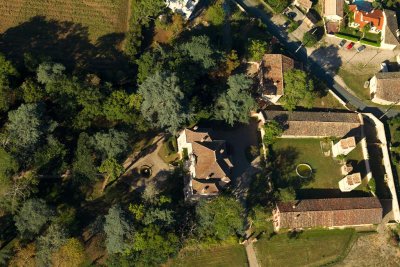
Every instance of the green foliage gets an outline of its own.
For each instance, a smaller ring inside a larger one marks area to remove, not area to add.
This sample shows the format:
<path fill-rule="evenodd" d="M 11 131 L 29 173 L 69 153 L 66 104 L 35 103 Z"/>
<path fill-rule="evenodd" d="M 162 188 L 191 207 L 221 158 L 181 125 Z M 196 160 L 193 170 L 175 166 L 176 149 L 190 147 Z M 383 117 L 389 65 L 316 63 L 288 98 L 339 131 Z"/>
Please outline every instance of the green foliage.
<path fill-rule="evenodd" d="M 317 37 L 313 34 L 310 32 L 306 32 L 305 34 L 304 32 L 303 39 L 303 43 L 304 43 L 306 47 L 311 47 L 315 45 L 318 41 Z"/>
<path fill-rule="evenodd" d="M 38 173 L 44 173 L 57 175 L 62 173 L 61 172 L 65 166 L 65 162 L 64 160 L 66 156 L 67 151 L 64 145 L 52 136 L 47 137 L 47 144 L 39 149 L 34 153 L 34 165 Z"/>
<path fill-rule="evenodd" d="M 117 206 L 114 206 L 109 209 L 108 213 L 105 217 L 104 230 L 106 234 L 106 243 L 105 241 L 107 252 L 111 254 L 118 253 L 122 253 L 127 250 L 130 246 L 129 242 L 132 242 L 133 227 L 129 221 L 125 217 L 125 215 L 121 208 Z"/>
<path fill-rule="evenodd" d="M 52 215 L 53 215 L 53 211 L 49 208 L 45 201 L 41 199 L 28 199 L 23 205 L 19 211 L 17 215 L 14 216 L 15 224 L 21 236 L 25 238 L 30 238 L 35 235 L 39 234 L 45 224 L 50 220 Z"/>
<path fill-rule="evenodd" d="M 13 156 L 0 146 L 0 187 L 2 183 L 2 182 L 7 180 L 13 176 L 18 171 L 19 167 L 17 160 L 13 158 Z"/>
<path fill-rule="evenodd" d="M 130 97 L 125 91 L 121 90 L 115 90 L 111 94 L 106 100 L 103 106 L 103 111 L 106 118 L 110 121 L 119 121 L 127 123 L 133 123 L 136 114 L 132 111 L 134 111 L 130 106 Z"/>
<path fill-rule="evenodd" d="M 148 51 L 142 54 L 138 60 L 136 60 L 136 63 L 138 67 L 137 82 L 139 84 L 143 83 L 148 77 L 154 74 L 158 71 L 162 71 L 162 63 L 160 60 L 161 54 L 156 50 L 151 50 L 153 51 Z"/>
<path fill-rule="evenodd" d="M 143 36 L 142 32 L 143 28 L 148 28 L 149 24 L 152 19 L 158 16 L 165 7 L 165 1 L 161 0 L 133 0 L 131 4 L 131 10 L 129 26 L 129 30 L 127 34 L 126 44 L 124 51 L 131 59 L 133 61 L 139 52 L 142 45 Z"/>
<path fill-rule="evenodd" d="M 180 50 L 182 54 L 187 56 L 194 62 L 199 64 L 206 70 L 210 69 L 216 66 L 216 62 L 214 53 L 214 49 L 211 46 L 209 37 L 205 35 L 197 36 L 192 37 L 190 41 L 185 43 L 180 46 Z"/>
<path fill-rule="evenodd" d="M 273 231 L 273 227 L 272 230 L 270 226 L 272 223 L 272 214 L 271 210 L 263 206 L 259 205 L 253 207 L 250 212 L 251 225 L 258 231 L 267 231 L 270 233 L 274 232 Z"/>
<path fill-rule="evenodd" d="M 45 96 L 45 90 L 37 83 L 32 79 L 26 79 L 21 86 L 23 100 L 27 103 L 33 103 L 38 102 L 43 100 Z"/>
<path fill-rule="evenodd" d="M 201 200 L 196 207 L 196 214 L 198 225 L 197 231 L 200 237 L 205 238 L 209 237 L 218 240 L 224 240 L 235 235 L 243 235 L 244 219 L 244 210 L 239 201 L 229 197 L 220 196 L 209 201 L 207 200 Z"/>
<path fill-rule="evenodd" d="M 249 118 L 251 110 L 255 107 L 255 102 L 249 91 L 252 84 L 252 80 L 243 74 L 235 75 L 229 77 L 228 82 L 229 89 L 218 98 L 216 106 L 216 112 L 215 116 L 217 119 L 221 119 L 227 122 L 228 124 L 233 125 L 237 122 L 248 123 Z"/>
<path fill-rule="evenodd" d="M 279 197 L 281 201 L 292 201 L 296 199 L 296 195 L 295 190 L 291 187 L 286 187 L 288 188 L 279 189 Z"/>
<path fill-rule="evenodd" d="M 10 87 L 10 78 L 18 76 L 18 73 L 10 61 L 7 61 L 5 57 L 1 54 L 0 55 L 0 112 L 3 111 L 7 111 L 13 99 L 12 95 L 13 93 Z"/>
<path fill-rule="evenodd" d="M 105 133 L 103 132 L 95 134 L 93 138 L 93 145 L 101 154 L 103 159 L 112 158 L 118 158 L 127 150 L 128 144 L 128 134 L 124 132 L 118 131 L 114 129 L 110 129 L 109 131 Z"/>
<path fill-rule="evenodd" d="M 99 170 L 101 173 L 105 173 L 108 177 L 108 179 L 112 181 L 116 179 L 125 171 L 124 167 L 120 164 L 113 158 L 109 158 L 102 162 L 102 163 L 100 167 L 99 166 Z"/>
<path fill-rule="evenodd" d="M 273 9 L 275 13 L 282 13 L 287 6 L 289 6 L 290 2 L 289 0 L 265 0 L 266 3 Z"/>
<path fill-rule="evenodd" d="M 179 239 L 175 234 L 171 233 L 167 233 L 161 232 L 160 228 L 154 225 L 145 228 L 139 232 L 135 233 L 134 238 L 133 250 L 133 254 L 137 260 L 136 263 L 137 266 L 158 266 L 177 254 L 179 247 Z"/>
<path fill-rule="evenodd" d="M 44 128 L 43 130 L 44 123 L 42 120 L 42 110 L 39 105 L 35 104 L 23 104 L 16 110 L 10 111 L 8 114 L 8 120 L 7 129 L 9 142 L 14 146 L 18 148 L 28 150 L 33 148 L 38 145 L 44 133 Z"/>
<path fill-rule="evenodd" d="M 267 121 L 263 127 L 264 128 L 265 134 L 263 138 L 263 143 L 267 146 L 271 145 L 275 142 L 276 138 L 282 135 L 283 131 L 283 127 L 276 121 Z"/>
<path fill-rule="evenodd" d="M 379 47 L 381 46 L 380 42 L 367 40 L 368 39 L 361 39 L 360 42 L 362 44 L 368 45 L 370 46 Z"/>
<path fill-rule="evenodd" d="M 375 195 L 376 193 L 376 183 L 375 178 L 371 178 L 369 182 L 368 183 L 368 188 L 370 191 L 371 192 Z"/>
<path fill-rule="evenodd" d="M 141 107 L 142 115 L 150 121 L 154 126 L 162 128 L 167 128 L 170 132 L 174 132 L 179 129 L 180 126 L 186 122 L 188 118 L 187 109 L 185 102 L 185 97 L 179 85 L 179 80 L 176 75 L 163 72 L 161 73 L 157 72 L 153 75 L 148 77 L 140 86 L 138 92 L 142 95 L 143 99 Z"/>
<path fill-rule="evenodd" d="M 307 108 L 311 108 L 315 97 L 314 87 L 312 79 L 308 77 L 306 72 L 297 69 L 293 69 L 284 73 L 284 89 L 285 93 L 282 99 L 282 104 L 285 109 L 291 111 L 301 102 Z"/>
<path fill-rule="evenodd" d="M 52 254 L 58 250 L 62 246 L 66 243 L 67 239 L 67 235 L 65 229 L 61 226 L 57 224 L 51 224 L 47 230 L 44 235 L 40 236 L 37 240 L 37 247 L 36 260 L 37 266 L 52 266 Z"/>
<path fill-rule="evenodd" d="M 53 82 L 62 77 L 63 77 L 66 67 L 59 63 L 47 62 L 43 62 L 45 63 L 40 64 L 37 71 L 37 79 L 40 83 L 45 84 Z"/>
<path fill-rule="evenodd" d="M 222 5 L 223 3 L 223 1 L 216 1 L 213 5 L 208 8 L 205 14 L 205 19 L 213 25 L 218 26 L 222 25 L 224 22 L 225 17 L 225 13 Z"/>
<path fill-rule="evenodd" d="M 248 55 L 249 59 L 253 61 L 260 62 L 262 59 L 263 55 L 267 53 L 271 50 L 267 42 L 263 40 L 251 39 L 248 48 Z"/>
<path fill-rule="evenodd" d="M 358 37 L 343 33 L 335 33 L 335 36 L 339 38 L 341 38 L 352 41 L 358 42 L 361 39 Z"/>
<path fill-rule="evenodd" d="M 93 151 L 90 146 L 90 137 L 85 133 L 81 133 L 78 140 L 75 155 L 72 166 L 72 172 L 74 181 L 78 183 L 85 183 L 90 181 L 94 181 L 96 179 L 97 171 L 94 161 Z"/>

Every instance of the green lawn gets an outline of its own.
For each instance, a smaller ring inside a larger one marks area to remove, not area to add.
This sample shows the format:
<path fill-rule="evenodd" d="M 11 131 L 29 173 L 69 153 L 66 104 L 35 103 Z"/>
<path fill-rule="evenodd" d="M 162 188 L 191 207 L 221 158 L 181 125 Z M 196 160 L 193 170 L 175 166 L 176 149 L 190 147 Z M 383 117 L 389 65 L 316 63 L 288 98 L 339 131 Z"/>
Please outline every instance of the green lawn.
<path fill-rule="evenodd" d="M 327 93 L 325 96 L 316 98 L 315 99 L 313 104 L 313 108 L 320 108 L 339 109 L 345 109 L 344 107 L 331 93 Z"/>
<path fill-rule="evenodd" d="M 336 229 L 334 230 L 311 230 L 301 233 L 298 238 L 289 238 L 287 234 L 279 234 L 272 237 L 269 241 L 267 238 L 261 239 L 255 243 L 255 246 L 257 257 L 261 267 L 268 266 L 280 267 L 281 266 L 320 266 L 339 261 L 345 257 L 356 237 L 356 232 L 352 229 L 340 230 Z"/>
<path fill-rule="evenodd" d="M 358 73 L 356 74 L 350 71 L 341 68 L 338 74 L 352 91 L 363 100 L 369 100 L 370 98 L 369 88 L 364 88 L 364 85 L 365 81 L 369 80 L 372 76 L 371 74 L 360 74 Z"/>
<path fill-rule="evenodd" d="M 273 145 L 273 149 L 277 157 L 285 158 L 279 166 L 284 175 L 288 175 L 291 177 L 297 177 L 295 170 L 296 166 L 301 163 L 307 163 L 312 167 L 314 175 L 313 180 L 303 184 L 300 189 L 338 189 L 338 182 L 344 177 L 341 173 L 340 169 L 341 165 L 339 161 L 330 156 L 325 156 L 322 152 L 320 142 L 322 139 L 309 138 L 311 139 L 299 139 L 281 138 Z M 356 148 L 347 156 L 347 160 L 353 162 L 354 171 L 360 171 L 364 178 L 365 172 L 365 164 L 363 161 L 363 157 L 361 144 L 358 144 Z M 365 186 L 361 185 L 358 189 L 364 189 Z"/>
<path fill-rule="evenodd" d="M 239 267 L 248 266 L 247 258 L 244 245 L 234 244 L 236 245 L 230 245 L 216 246 L 209 249 L 205 249 L 182 252 L 177 256 L 177 258 L 170 262 L 167 266 L 171 266 L 206 267 Z"/>

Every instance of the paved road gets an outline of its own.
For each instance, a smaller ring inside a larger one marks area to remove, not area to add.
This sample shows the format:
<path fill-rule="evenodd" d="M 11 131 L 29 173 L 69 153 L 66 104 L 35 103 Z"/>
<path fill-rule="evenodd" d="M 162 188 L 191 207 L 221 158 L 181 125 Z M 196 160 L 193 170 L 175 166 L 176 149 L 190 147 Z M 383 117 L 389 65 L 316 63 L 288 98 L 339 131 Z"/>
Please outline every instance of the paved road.
<path fill-rule="evenodd" d="M 251 15 L 260 19 L 264 23 L 266 24 L 269 33 L 275 36 L 286 48 L 289 53 L 291 53 L 293 57 L 305 64 L 314 75 L 325 82 L 327 86 L 348 103 L 359 111 L 372 113 L 376 116 L 379 117 L 386 112 L 386 108 L 380 108 L 372 106 L 369 106 L 360 99 L 350 93 L 334 79 L 335 73 L 327 71 L 324 68 L 307 56 L 307 50 L 303 47 L 296 52 L 299 47 L 300 42 L 291 41 L 286 32 L 284 31 L 278 26 L 271 21 L 271 15 L 267 13 L 263 10 L 257 7 L 261 3 L 256 0 L 231 0 L 237 3 Z M 386 115 L 388 117 L 393 117 L 400 113 L 399 111 L 391 109 Z"/>

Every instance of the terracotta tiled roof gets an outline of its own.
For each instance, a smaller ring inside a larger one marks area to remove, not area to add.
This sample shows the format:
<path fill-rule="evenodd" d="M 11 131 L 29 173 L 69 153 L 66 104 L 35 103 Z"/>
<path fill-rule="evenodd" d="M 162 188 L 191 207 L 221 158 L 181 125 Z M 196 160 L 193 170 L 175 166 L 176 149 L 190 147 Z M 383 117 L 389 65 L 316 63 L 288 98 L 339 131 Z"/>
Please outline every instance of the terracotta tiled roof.
<path fill-rule="evenodd" d="M 371 26 L 375 27 L 380 30 L 384 29 L 383 28 L 384 20 L 383 10 L 373 10 L 369 12 L 358 10 L 356 5 L 350 5 L 349 7 L 350 11 L 354 12 L 354 22 L 359 24 L 361 29 L 362 28 L 369 23 L 371 23 Z"/>
<path fill-rule="evenodd" d="M 373 197 L 366 197 L 364 198 L 344 198 L 322 199 L 310 199 L 288 202 L 281 202 L 277 204 L 280 214 L 280 228 L 298 228 L 321 227 L 327 227 L 353 225 L 374 224 L 380 223 L 382 219 L 382 207 L 378 199 Z"/>
<path fill-rule="evenodd" d="M 342 17 L 343 17 L 344 12 L 343 11 L 344 4 L 344 0 L 325 0 L 324 5 L 324 16 L 329 16 L 336 15 Z"/>
<path fill-rule="evenodd" d="M 400 44 L 400 39 L 397 35 L 398 27 L 398 23 L 397 19 L 396 12 L 391 10 L 384 10 L 384 11 L 386 18 L 387 24 L 386 22 L 385 35 L 385 43 L 389 44 L 398 45 Z"/>
<path fill-rule="evenodd" d="M 380 99 L 392 102 L 396 102 L 400 100 L 400 72 L 380 72 L 375 75 L 377 79 L 376 94 L 375 96 Z"/>
<path fill-rule="evenodd" d="M 200 142 L 197 141 L 193 143 L 192 142 L 193 152 L 196 157 L 196 162 L 195 166 L 196 176 L 197 179 L 216 178 L 220 179 L 226 176 L 229 176 L 230 168 L 232 165 L 226 155 L 226 150 L 225 141 L 216 141 L 206 142 L 208 141 Z"/>
<path fill-rule="evenodd" d="M 349 112 L 318 112 L 296 111 L 292 112 L 284 111 L 273 111 L 269 110 L 264 112 L 264 116 L 266 120 L 275 120 L 281 123 L 284 127 L 284 131 L 283 136 L 294 136 L 315 137 L 328 136 L 342 137 L 347 135 L 351 132 L 351 136 L 360 135 L 360 130 L 361 122 L 358 114 Z"/>
<path fill-rule="evenodd" d="M 349 185 L 360 184 L 361 182 L 361 174 L 359 173 L 354 173 L 350 175 L 347 175 L 347 182 Z"/>
<path fill-rule="evenodd" d="M 260 85 L 260 90 L 262 94 L 267 95 L 283 95 L 283 91 L 284 75 L 285 72 L 294 68 L 294 60 L 284 55 L 280 54 L 264 54 L 260 67 L 259 73 Z"/>
<path fill-rule="evenodd" d="M 206 140 L 210 141 L 211 140 L 210 133 L 211 130 L 209 129 L 200 129 L 194 130 L 186 128 L 185 130 L 186 140 L 189 143 L 191 143 L 195 141 L 199 141 Z"/>
<path fill-rule="evenodd" d="M 193 192 L 194 194 L 205 195 L 215 195 L 219 193 L 219 190 L 216 183 L 214 182 L 199 181 L 195 179 L 192 179 L 192 184 Z"/>

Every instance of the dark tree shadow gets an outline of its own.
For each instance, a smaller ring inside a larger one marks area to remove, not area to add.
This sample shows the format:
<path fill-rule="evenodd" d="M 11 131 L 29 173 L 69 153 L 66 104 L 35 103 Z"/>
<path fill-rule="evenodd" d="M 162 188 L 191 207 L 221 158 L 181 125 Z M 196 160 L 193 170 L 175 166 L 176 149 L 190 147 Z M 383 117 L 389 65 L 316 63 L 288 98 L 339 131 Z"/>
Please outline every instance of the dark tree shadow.
<path fill-rule="evenodd" d="M 93 73 L 104 79 L 119 82 L 127 82 L 127 78 L 129 73 L 129 65 L 128 60 L 119 49 L 125 37 L 123 33 L 113 33 L 100 37 L 94 45 L 89 39 L 88 28 L 80 24 L 76 24 L 72 22 L 63 22 L 52 20 L 47 20 L 41 16 L 37 16 L 32 18 L 28 21 L 9 29 L 0 36 L 0 52 L 10 59 L 21 69 L 24 65 L 25 54 L 29 54 L 35 58 L 44 57 L 63 64 L 69 69 L 78 73 Z"/>

